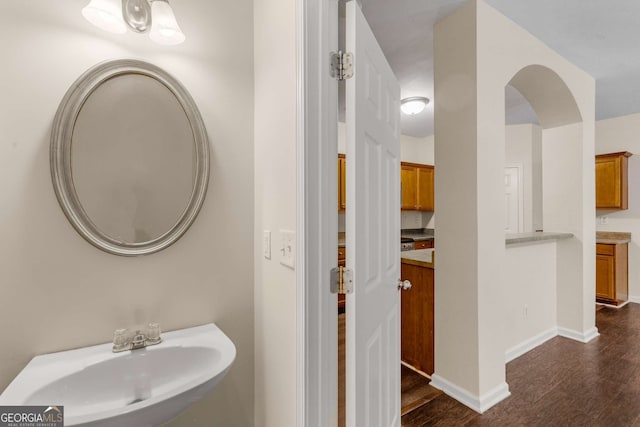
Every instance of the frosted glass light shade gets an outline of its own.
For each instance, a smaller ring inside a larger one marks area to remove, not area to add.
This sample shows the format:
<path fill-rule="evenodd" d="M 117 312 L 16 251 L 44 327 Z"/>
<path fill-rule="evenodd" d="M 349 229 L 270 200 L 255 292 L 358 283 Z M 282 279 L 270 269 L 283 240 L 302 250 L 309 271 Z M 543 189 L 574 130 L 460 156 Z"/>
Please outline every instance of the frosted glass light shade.
<path fill-rule="evenodd" d="M 409 97 L 411 98 L 406 98 L 401 101 L 401 108 L 402 112 L 408 115 L 414 115 L 418 114 L 424 110 L 429 102 L 429 99 L 425 97 Z"/>
<path fill-rule="evenodd" d="M 166 0 L 155 0 L 151 3 L 152 13 L 152 27 L 149 36 L 154 42 L 165 45 L 174 45 L 182 43 L 186 37 L 182 32 L 175 18 L 172 8 Z"/>
<path fill-rule="evenodd" d="M 91 0 L 88 5 L 82 9 L 82 15 L 92 24 L 108 32 L 119 34 L 124 34 L 126 31 L 126 25 L 122 16 L 121 0 Z"/>

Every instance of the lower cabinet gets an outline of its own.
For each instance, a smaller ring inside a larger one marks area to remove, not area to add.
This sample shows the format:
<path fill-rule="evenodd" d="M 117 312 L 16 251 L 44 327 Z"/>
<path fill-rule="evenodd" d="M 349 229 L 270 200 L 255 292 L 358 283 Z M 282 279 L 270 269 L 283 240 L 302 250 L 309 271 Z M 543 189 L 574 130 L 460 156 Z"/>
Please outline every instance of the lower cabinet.
<path fill-rule="evenodd" d="M 413 286 L 409 291 L 401 292 L 401 360 L 407 364 L 424 373 L 432 375 L 434 371 L 434 270 L 431 268 L 401 263 L 401 280 L 410 280 Z"/>
<path fill-rule="evenodd" d="M 597 302 L 615 305 L 620 305 L 628 300 L 628 244 L 606 244 L 598 243 L 596 246 L 596 298 Z"/>
<path fill-rule="evenodd" d="M 414 244 L 414 249 L 416 250 L 423 249 L 427 249 L 434 248 L 434 241 L 432 240 L 427 240 L 423 241 L 415 241 Z"/>

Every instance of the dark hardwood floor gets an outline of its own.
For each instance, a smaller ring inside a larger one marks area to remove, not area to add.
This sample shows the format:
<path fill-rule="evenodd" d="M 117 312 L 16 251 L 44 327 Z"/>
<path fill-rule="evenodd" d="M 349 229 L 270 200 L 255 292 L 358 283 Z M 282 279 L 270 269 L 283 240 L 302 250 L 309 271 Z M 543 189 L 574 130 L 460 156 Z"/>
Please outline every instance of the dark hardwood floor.
<path fill-rule="evenodd" d="M 410 412 L 432 400 L 443 393 L 429 385 L 430 379 L 401 364 L 401 414 L 404 415 Z"/>
<path fill-rule="evenodd" d="M 601 426 L 605 427 L 640 426 L 640 304 L 630 304 L 620 309 L 603 307 L 596 312 L 596 323 L 601 335 L 587 344 L 560 337 L 555 338 L 507 364 L 506 374 L 511 396 L 481 415 L 443 394 L 402 417 L 402 425 L 406 427 L 429 426 L 577 426 Z"/>

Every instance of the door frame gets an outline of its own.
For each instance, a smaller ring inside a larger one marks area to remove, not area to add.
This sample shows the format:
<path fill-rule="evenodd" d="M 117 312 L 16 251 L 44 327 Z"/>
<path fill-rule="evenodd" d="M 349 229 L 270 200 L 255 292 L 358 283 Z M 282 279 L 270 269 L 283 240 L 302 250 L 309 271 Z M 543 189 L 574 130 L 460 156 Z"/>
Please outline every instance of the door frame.
<path fill-rule="evenodd" d="M 518 228 L 520 233 L 524 232 L 525 227 L 524 212 L 524 194 L 523 171 L 523 163 L 506 163 L 504 168 L 516 168 L 518 172 L 518 201 L 517 199 L 518 207 Z"/>
<path fill-rule="evenodd" d="M 296 0 L 297 84 L 297 116 L 296 147 L 297 151 L 296 228 L 297 233 L 296 248 L 296 318 L 297 324 L 296 347 L 296 422 L 298 426 L 319 427 L 337 427 L 337 296 L 328 292 L 330 269 L 337 265 L 337 163 L 338 83 L 329 76 L 330 53 L 338 49 L 338 0 Z"/>

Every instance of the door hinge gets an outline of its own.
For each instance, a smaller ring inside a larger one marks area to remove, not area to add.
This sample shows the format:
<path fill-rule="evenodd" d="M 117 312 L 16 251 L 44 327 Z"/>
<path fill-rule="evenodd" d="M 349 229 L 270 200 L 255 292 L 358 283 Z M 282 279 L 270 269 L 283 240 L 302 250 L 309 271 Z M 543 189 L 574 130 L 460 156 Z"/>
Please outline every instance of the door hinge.
<path fill-rule="evenodd" d="M 353 56 L 351 53 L 347 53 L 340 51 L 331 53 L 331 73 L 332 77 L 338 80 L 345 80 L 351 78 L 353 75 L 353 69 L 352 64 L 353 60 Z"/>
<path fill-rule="evenodd" d="M 353 281 L 352 279 L 353 275 L 352 270 L 344 267 L 336 267 L 331 270 L 330 281 L 331 281 L 330 288 L 331 293 L 338 294 L 347 294 L 353 292 Z"/>

